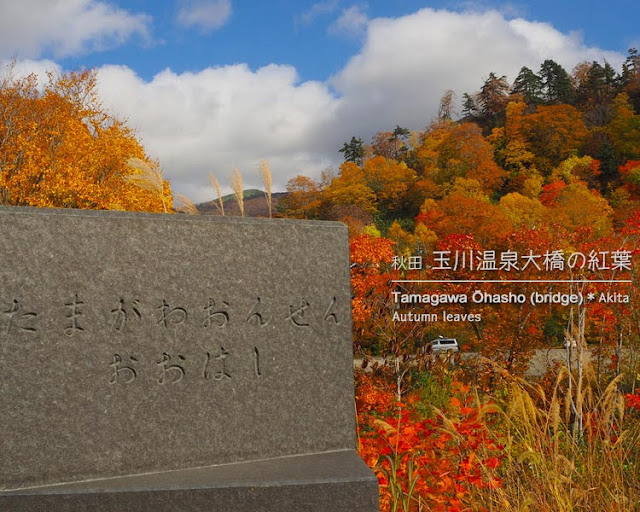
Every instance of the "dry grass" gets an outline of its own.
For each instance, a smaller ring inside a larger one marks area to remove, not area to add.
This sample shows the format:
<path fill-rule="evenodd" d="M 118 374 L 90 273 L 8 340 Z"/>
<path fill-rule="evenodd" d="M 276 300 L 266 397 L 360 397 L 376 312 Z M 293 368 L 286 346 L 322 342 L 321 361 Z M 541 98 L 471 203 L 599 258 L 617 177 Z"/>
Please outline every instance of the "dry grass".
<path fill-rule="evenodd" d="M 267 161 L 263 159 L 261 162 L 260 171 L 261 176 L 262 176 L 265 189 L 265 195 L 268 207 L 269 213 L 269 217 L 272 218 L 272 176 L 271 172 L 270 167 Z"/>
<path fill-rule="evenodd" d="M 478 497 L 478 507 L 496 511 L 526 511 L 545 512 L 594 511 L 623 512 L 640 510 L 640 484 L 638 480 L 640 463 L 640 432 L 637 422 L 624 422 L 624 400 L 618 389 L 619 378 L 613 380 L 604 391 L 597 393 L 592 384 L 594 380 L 576 377 L 563 368 L 558 375 L 549 397 L 541 387 L 515 379 L 507 385 L 503 402 L 503 423 L 497 429 L 502 435 L 506 434 L 505 457 L 498 475 L 503 481 L 503 488 L 484 490 Z M 576 403 L 582 408 L 582 429 L 576 410 Z M 571 381 L 572 396 L 566 392 Z"/>
<path fill-rule="evenodd" d="M 240 172 L 237 168 L 234 168 L 231 178 L 231 186 L 233 190 L 235 196 L 240 210 L 241 216 L 244 217 L 244 201 L 243 184 L 243 180 L 242 176 Z"/>
<path fill-rule="evenodd" d="M 183 213 L 191 215 L 198 215 L 199 211 L 195 205 L 188 197 L 184 195 L 179 193 L 174 193 L 174 210 L 177 212 Z"/>
<path fill-rule="evenodd" d="M 225 216 L 224 205 L 222 198 L 221 188 L 219 183 L 217 179 L 214 174 L 210 174 L 209 178 L 210 182 L 216 193 L 216 199 L 213 203 L 218 210 L 221 216 Z"/>
<path fill-rule="evenodd" d="M 125 180 L 130 183 L 139 188 L 153 192 L 160 196 L 163 206 L 164 213 L 168 213 L 167 199 L 165 196 L 164 181 L 162 171 L 157 164 L 152 165 L 138 158 L 128 158 L 127 165 L 136 171 L 136 173 L 125 176 Z"/>

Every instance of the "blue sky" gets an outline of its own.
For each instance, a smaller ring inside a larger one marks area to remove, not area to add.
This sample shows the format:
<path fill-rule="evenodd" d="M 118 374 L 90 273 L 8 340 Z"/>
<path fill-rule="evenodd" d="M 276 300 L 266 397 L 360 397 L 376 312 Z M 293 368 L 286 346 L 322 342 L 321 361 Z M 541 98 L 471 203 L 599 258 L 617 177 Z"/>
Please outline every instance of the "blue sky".
<path fill-rule="evenodd" d="M 581 60 L 607 60 L 619 69 L 629 47 L 640 46 L 640 2 L 629 0 L 601 2 L 554 1 L 491 2 L 447 1 L 422 2 L 411 0 L 354 2 L 345 0 L 252 2 L 236 0 L 21 0 L 0 0 L 0 61 L 17 60 L 17 72 L 98 68 L 101 97 L 106 107 L 134 127 L 151 157 L 158 158 L 174 189 L 200 202 L 214 196 L 207 179 L 212 171 L 224 185 L 234 166 L 242 170 L 247 187 L 259 185 L 259 159 L 266 158 L 272 166 L 275 188 L 283 190 L 288 179 L 298 174 L 315 175 L 340 163 L 339 147 L 353 135 L 368 139 L 373 133 L 400 125 L 416 130 L 424 128 L 432 119 L 441 94 L 451 87 L 458 96 L 478 89 L 491 70 L 512 79 L 523 64 L 536 70 L 544 59 L 553 58 L 570 70 Z"/>

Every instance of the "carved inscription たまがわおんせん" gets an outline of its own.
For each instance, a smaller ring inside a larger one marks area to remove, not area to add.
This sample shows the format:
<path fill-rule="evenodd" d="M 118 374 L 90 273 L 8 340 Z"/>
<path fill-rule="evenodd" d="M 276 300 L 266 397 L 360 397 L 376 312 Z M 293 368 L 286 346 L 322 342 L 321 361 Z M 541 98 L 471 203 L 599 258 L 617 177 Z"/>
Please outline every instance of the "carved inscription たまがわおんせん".
<path fill-rule="evenodd" d="M 232 320 L 231 306 L 228 301 L 221 300 L 217 302 L 210 297 L 207 304 L 202 307 L 204 314 L 194 314 L 179 306 L 172 307 L 164 298 L 158 306 L 154 307 L 157 311 L 157 324 L 166 328 L 175 328 L 186 323 L 189 318 L 196 317 L 195 323 L 201 321 L 203 328 L 228 326 Z M 25 332 L 36 333 L 39 313 L 26 309 L 19 300 L 15 299 L 3 310 L 4 321 L 4 334 L 8 336 L 14 332 Z M 130 321 L 142 321 L 144 309 L 139 299 L 132 300 L 127 305 L 124 298 L 120 298 L 114 308 L 110 310 L 110 320 L 94 327 L 98 329 L 106 327 L 122 335 Z M 76 293 L 64 306 L 67 310 L 65 317 L 64 332 L 68 337 L 86 330 L 81 324 L 82 308 L 85 304 Z M 305 313 L 312 308 L 310 303 L 303 297 L 298 305 L 288 304 L 289 314 L 279 320 L 287 320 L 296 327 L 310 327 L 311 315 Z M 254 323 L 262 328 L 273 319 L 273 307 L 265 304 L 258 296 L 244 320 L 248 324 Z M 337 324 L 341 324 L 335 311 L 337 299 L 333 296 L 323 316 L 323 320 Z M 243 321 L 242 316 L 234 320 Z"/>

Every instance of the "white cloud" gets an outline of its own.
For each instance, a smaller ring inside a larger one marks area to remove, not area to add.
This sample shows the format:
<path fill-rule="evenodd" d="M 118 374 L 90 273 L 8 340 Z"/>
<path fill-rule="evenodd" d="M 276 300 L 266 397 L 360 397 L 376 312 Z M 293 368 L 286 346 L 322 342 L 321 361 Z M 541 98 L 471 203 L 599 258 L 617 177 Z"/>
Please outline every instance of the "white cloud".
<path fill-rule="evenodd" d="M 180 0 L 181 5 L 178 12 L 178 23 L 187 27 L 196 27 L 207 32 L 217 29 L 225 25 L 231 17 L 232 11 L 231 0 Z"/>
<path fill-rule="evenodd" d="M 328 27 L 328 32 L 333 35 L 340 35 L 353 38 L 359 38 L 365 35 L 369 20 L 364 7 L 357 5 L 355 5 L 342 10 L 341 15 Z"/>
<path fill-rule="evenodd" d="M 99 86 L 104 105 L 115 114 L 128 119 L 128 124 L 136 129 L 150 156 L 159 159 L 175 190 L 199 202 L 214 197 L 207 180 L 209 172 L 215 172 L 221 182 L 226 184 L 234 166 L 244 173 L 246 187 L 260 187 L 258 168 L 260 159 L 265 158 L 272 164 L 274 190 L 283 190 L 288 180 L 297 174 L 316 176 L 327 166 L 340 164 L 338 149 L 354 135 L 368 139 L 375 131 L 392 129 L 396 124 L 420 130 L 434 118 L 442 92 L 453 88 L 460 98 L 463 92 L 476 92 L 491 71 L 507 75 L 511 83 L 522 65 L 537 70 L 544 59 L 554 59 L 570 71 L 579 61 L 606 59 L 619 70 L 624 55 L 585 46 L 578 34 L 563 34 L 547 24 L 518 19 L 508 20 L 499 12 L 461 13 L 424 9 L 413 14 L 393 19 L 378 18 L 369 21 L 363 46 L 337 74 L 325 82 L 300 82 L 295 68 L 273 64 L 253 71 L 243 64 L 205 69 L 198 72 L 178 74 L 166 69 L 147 82 L 125 66 L 104 66 L 99 71 Z"/>
<path fill-rule="evenodd" d="M 267 158 L 274 173 L 273 185 L 275 190 L 285 188 L 287 179 L 296 174 L 313 169 L 317 165 L 328 165 L 332 162 L 326 155 L 334 149 L 318 140 L 323 127 L 332 121 L 335 101 L 324 84 L 316 82 L 299 83 L 293 67 L 270 65 L 252 72 L 245 64 L 206 69 L 197 73 L 174 74 L 170 69 L 162 72 L 146 83 L 127 67 L 105 66 L 99 70 L 99 86 L 103 102 L 111 112 L 129 119 L 129 125 L 136 129 L 150 155 L 159 158 L 167 176 L 177 185 L 176 189 L 198 201 L 210 199 L 214 191 L 206 189 L 208 173 L 215 172 L 221 183 L 226 182 L 234 167 L 238 167 L 245 177 L 245 186 L 259 186 L 260 180 L 258 171 L 260 159 Z"/>
<path fill-rule="evenodd" d="M 0 58 L 12 58 L 17 57 L 36 58 L 48 53 L 57 58 L 93 51 L 101 50 L 122 43 L 135 34 L 148 39 L 148 28 L 150 17 L 140 14 L 134 14 L 99 0 L 0 0 Z"/>

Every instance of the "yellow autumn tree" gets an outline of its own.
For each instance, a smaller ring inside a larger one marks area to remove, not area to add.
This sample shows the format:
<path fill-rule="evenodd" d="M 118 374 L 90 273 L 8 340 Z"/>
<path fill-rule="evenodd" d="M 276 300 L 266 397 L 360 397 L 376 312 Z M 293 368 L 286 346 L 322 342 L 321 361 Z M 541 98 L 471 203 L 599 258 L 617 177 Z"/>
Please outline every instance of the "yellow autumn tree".
<path fill-rule="evenodd" d="M 544 224 L 548 214 L 545 206 L 536 198 L 528 197 L 519 193 L 515 192 L 507 194 L 500 199 L 499 207 L 502 212 L 509 220 L 514 229 L 538 229 Z"/>
<path fill-rule="evenodd" d="M 31 75 L 22 79 L 14 79 L 8 70 L 4 79 L 0 79 L 0 203 L 12 205 L 161 212 L 170 211 L 172 204 L 171 190 L 168 182 L 162 178 L 157 162 L 152 162 L 131 130 L 101 107 L 97 95 L 95 71 L 68 72 L 58 77 L 49 72 L 47 84 L 39 88 L 36 75 Z"/>
<path fill-rule="evenodd" d="M 376 194 L 367 184 L 367 177 L 364 170 L 352 162 L 344 162 L 340 167 L 339 174 L 331 182 L 325 191 L 324 198 L 334 209 L 347 206 L 351 208 L 355 207 L 370 215 L 377 213 Z"/>
<path fill-rule="evenodd" d="M 403 204 L 407 202 L 407 195 L 411 187 L 416 180 L 416 172 L 408 167 L 404 162 L 400 162 L 380 156 L 375 156 L 364 163 L 363 170 L 365 182 L 369 188 L 373 191 L 376 197 L 376 203 L 379 209 L 393 210 L 398 209 Z"/>
<path fill-rule="evenodd" d="M 611 230 L 613 210 L 605 198 L 601 197 L 597 191 L 591 190 L 582 182 L 576 182 L 561 188 L 557 194 L 550 203 L 549 212 L 551 220 L 556 222 L 570 231 L 574 231 L 580 227 L 587 227 L 592 228 L 595 236 L 607 236 Z"/>

